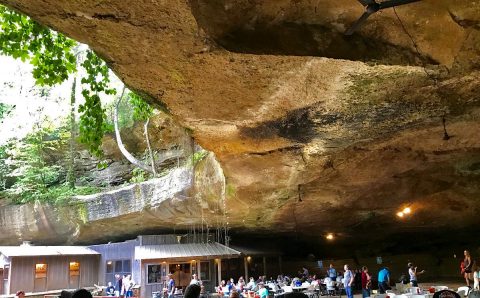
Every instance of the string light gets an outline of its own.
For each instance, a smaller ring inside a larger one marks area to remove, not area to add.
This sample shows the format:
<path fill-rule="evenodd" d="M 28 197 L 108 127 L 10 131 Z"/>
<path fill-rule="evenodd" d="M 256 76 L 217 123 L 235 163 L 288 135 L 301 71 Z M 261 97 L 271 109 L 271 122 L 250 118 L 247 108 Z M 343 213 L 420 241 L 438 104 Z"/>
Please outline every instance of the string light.
<path fill-rule="evenodd" d="M 330 233 L 326 235 L 326 239 L 329 240 L 333 240 L 334 239 L 334 235 L 331 233 Z"/>

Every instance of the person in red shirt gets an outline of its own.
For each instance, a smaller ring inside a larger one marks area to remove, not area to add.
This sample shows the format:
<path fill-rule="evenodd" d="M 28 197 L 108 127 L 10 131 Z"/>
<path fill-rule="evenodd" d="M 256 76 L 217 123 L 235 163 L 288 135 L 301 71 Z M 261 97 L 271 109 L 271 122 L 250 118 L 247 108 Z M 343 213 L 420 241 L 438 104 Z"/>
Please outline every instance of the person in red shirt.
<path fill-rule="evenodd" d="M 371 277 L 369 273 L 368 272 L 368 268 L 365 266 L 363 266 L 362 269 L 361 277 L 362 291 L 362 296 L 363 298 L 370 297 L 371 291 Z"/>

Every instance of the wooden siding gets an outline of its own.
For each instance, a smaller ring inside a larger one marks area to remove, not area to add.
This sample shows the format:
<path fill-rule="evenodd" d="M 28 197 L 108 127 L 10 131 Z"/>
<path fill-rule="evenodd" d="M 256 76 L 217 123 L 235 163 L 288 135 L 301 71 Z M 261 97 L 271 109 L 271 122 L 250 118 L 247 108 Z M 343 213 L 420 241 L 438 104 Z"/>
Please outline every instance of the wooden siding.
<path fill-rule="evenodd" d="M 35 270 L 35 264 L 42 263 L 47 264 L 47 278 L 45 291 L 67 289 L 69 288 L 69 263 L 75 261 L 80 263 L 80 274 L 79 287 L 91 287 L 98 282 L 98 265 L 99 255 L 76 256 L 72 255 L 71 256 L 19 257 L 12 257 L 10 277 L 10 285 L 9 294 L 13 294 L 20 290 L 27 292 L 34 292 Z"/>
<path fill-rule="evenodd" d="M 135 260 L 134 259 L 135 246 L 139 244 L 138 240 L 125 241 L 125 242 L 96 245 L 89 246 L 89 248 L 101 254 L 101 256 L 98 268 L 99 284 L 102 285 L 106 285 L 105 277 L 106 275 L 106 262 L 109 260 L 130 260 L 132 268 L 132 280 L 136 283 L 140 283 L 140 262 Z"/>
<path fill-rule="evenodd" d="M 163 259 L 159 259 L 141 260 L 141 297 L 146 298 L 152 298 L 152 292 L 158 291 L 162 292 L 164 285 L 163 283 L 147 284 L 147 265 L 158 264 L 162 266 L 166 266 L 166 270 L 168 274 L 168 268 L 170 264 L 183 263 L 190 263 L 192 258 L 186 258 L 182 259 L 174 259 L 167 260 Z M 203 283 L 205 290 L 211 293 L 214 292 L 214 288 L 217 283 L 217 275 L 216 264 L 214 260 L 207 260 L 210 264 L 209 268 L 210 280 L 206 281 L 203 281 Z M 200 259 L 196 258 L 197 267 Z"/>

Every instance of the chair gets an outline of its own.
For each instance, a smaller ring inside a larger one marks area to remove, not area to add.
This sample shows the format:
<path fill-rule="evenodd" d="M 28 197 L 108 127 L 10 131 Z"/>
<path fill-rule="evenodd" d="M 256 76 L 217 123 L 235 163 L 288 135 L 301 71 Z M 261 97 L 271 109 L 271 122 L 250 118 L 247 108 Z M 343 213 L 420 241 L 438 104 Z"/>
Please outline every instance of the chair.
<path fill-rule="evenodd" d="M 463 287 L 459 287 L 457 290 L 457 294 L 458 292 L 460 296 L 463 297 L 468 295 L 471 289 L 470 288 L 466 286 L 461 286 Z M 463 296 L 459 293 L 462 291 L 463 291 Z"/>
<path fill-rule="evenodd" d="M 420 294 L 421 290 L 419 287 L 409 287 L 407 290 L 408 293 L 415 294 Z"/>
<path fill-rule="evenodd" d="M 336 291 L 335 282 L 329 278 L 325 280 L 326 286 L 327 295 L 334 295 Z"/>

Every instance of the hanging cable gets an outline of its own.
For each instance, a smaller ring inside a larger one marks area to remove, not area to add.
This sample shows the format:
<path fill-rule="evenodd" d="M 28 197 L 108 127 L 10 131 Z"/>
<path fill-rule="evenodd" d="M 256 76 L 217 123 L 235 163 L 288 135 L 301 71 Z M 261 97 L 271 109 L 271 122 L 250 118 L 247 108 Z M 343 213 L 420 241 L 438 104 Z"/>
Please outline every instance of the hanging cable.
<path fill-rule="evenodd" d="M 430 74 L 427 70 L 426 68 L 426 64 L 422 58 L 422 54 L 419 49 L 417 44 L 413 37 L 407 29 L 404 23 L 399 16 L 397 12 L 395 7 L 393 7 L 393 10 L 396 17 L 399 22 L 401 27 L 404 32 L 409 38 L 416 52 L 419 57 L 422 64 L 423 71 L 424 71 L 428 78 L 432 80 L 435 86 L 437 86 L 437 79 Z"/>
<path fill-rule="evenodd" d="M 398 14 L 395 7 L 393 7 L 393 10 L 396 17 L 401 27 L 404 32 L 409 38 L 417 54 L 420 58 L 420 60 L 422 63 L 422 68 L 425 73 L 429 79 L 433 82 L 434 88 L 434 92 L 441 98 L 442 98 L 442 94 L 440 94 L 440 89 L 438 84 L 438 80 L 432 74 L 427 71 L 426 62 L 422 59 L 422 55 L 419 49 L 418 45 L 412 35 L 407 29 L 404 23 Z M 447 132 L 446 127 L 446 113 L 444 110 L 444 113 L 442 117 L 442 121 L 444 133 L 443 138 L 446 141 L 450 139 L 450 137 Z"/>

